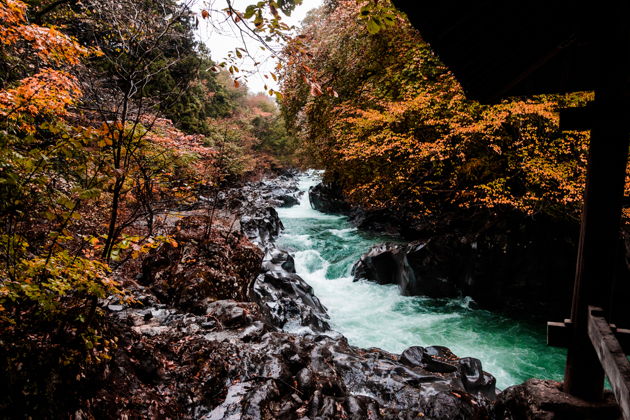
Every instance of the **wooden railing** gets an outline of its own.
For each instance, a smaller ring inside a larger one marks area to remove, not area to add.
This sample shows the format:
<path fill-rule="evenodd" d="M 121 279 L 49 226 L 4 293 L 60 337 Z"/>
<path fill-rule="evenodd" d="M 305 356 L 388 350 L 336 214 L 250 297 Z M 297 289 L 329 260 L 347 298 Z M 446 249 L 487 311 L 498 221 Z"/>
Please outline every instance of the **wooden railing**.
<path fill-rule="evenodd" d="M 604 315 L 604 311 L 600 307 L 588 306 L 588 336 L 606 376 L 610 383 L 624 420 L 630 420 L 630 362 L 627 356 L 630 352 L 630 330 L 618 328 L 613 324 L 609 324 Z M 563 322 L 547 322 L 547 341 L 550 346 L 567 348 L 570 344 L 573 325 L 570 319 Z"/>

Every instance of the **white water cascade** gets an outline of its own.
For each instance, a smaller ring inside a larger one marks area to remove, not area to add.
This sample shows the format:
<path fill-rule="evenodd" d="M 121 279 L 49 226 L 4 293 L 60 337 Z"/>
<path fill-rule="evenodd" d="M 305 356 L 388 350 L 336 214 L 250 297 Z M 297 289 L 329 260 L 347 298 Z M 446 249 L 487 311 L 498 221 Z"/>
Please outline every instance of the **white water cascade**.
<path fill-rule="evenodd" d="M 297 273 L 314 288 L 315 293 L 328 310 L 333 328 L 346 336 L 351 344 L 365 348 L 378 347 L 388 351 L 398 353 L 411 346 L 444 345 L 461 357 L 475 357 L 482 361 L 484 369 L 496 377 L 498 388 L 502 389 L 532 377 L 561 380 L 564 366 L 563 350 L 546 347 L 544 326 L 538 326 L 504 317 L 484 310 L 472 309 L 470 298 L 450 299 L 436 299 L 401 296 L 396 285 L 380 285 L 365 281 L 353 282 L 350 273 L 352 266 L 364 252 L 376 243 L 395 240 L 394 238 L 362 232 L 351 226 L 346 217 L 321 213 L 311 208 L 308 196 L 309 188 L 319 183 L 319 172 L 311 171 L 300 176 L 299 187 L 304 193 L 299 204 L 290 208 L 277 209 L 285 228 L 277 243 L 280 247 L 288 250 L 294 255 Z"/>

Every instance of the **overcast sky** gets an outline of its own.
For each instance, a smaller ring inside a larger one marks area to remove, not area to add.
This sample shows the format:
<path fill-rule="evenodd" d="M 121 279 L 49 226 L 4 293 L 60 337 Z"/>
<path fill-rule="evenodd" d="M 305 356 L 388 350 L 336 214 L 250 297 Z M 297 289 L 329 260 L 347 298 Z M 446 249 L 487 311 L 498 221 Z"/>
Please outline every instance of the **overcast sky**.
<path fill-rule="evenodd" d="M 212 10 L 211 22 L 200 19 L 200 23 L 197 34 L 210 50 L 212 58 L 215 62 L 222 62 L 229 51 L 233 51 L 235 47 L 243 46 L 243 40 L 236 30 L 226 21 L 226 15 L 221 12 L 216 12 L 227 8 L 226 0 L 197 0 L 197 7 L 199 12 L 201 9 Z M 259 63 L 257 72 L 252 60 L 242 60 L 238 66 L 241 70 L 254 73 L 247 75 L 247 85 L 252 93 L 263 92 L 265 83 L 269 88 L 277 89 L 277 85 L 271 78 L 265 79 L 262 75 L 274 70 L 275 62 L 270 52 L 261 50 L 258 43 L 249 39 L 245 39 L 249 50 Z M 323 0 L 304 0 L 302 5 L 298 6 L 288 18 L 282 18 L 287 24 L 298 26 L 309 10 L 321 6 Z M 255 0 L 233 0 L 232 4 L 236 10 L 244 11 L 247 5 L 255 3 Z"/>

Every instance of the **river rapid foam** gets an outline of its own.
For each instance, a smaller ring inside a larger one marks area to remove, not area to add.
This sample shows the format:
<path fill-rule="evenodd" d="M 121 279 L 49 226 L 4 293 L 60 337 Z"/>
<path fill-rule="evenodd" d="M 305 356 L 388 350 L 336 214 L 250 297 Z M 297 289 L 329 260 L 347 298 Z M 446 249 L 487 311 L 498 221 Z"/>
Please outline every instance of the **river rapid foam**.
<path fill-rule="evenodd" d="M 396 241 L 395 238 L 360 231 L 353 227 L 345 216 L 325 214 L 311 208 L 308 196 L 308 189 L 320 182 L 320 172 L 310 171 L 299 176 L 299 188 L 304 192 L 298 205 L 277 209 L 285 228 L 277 242 L 280 247 L 288 250 L 294 255 L 297 274 L 313 287 L 316 294 L 328 310 L 333 328 L 347 337 L 351 345 L 362 347 L 378 347 L 388 351 L 398 353 L 411 346 L 444 345 L 461 357 L 470 356 L 481 360 L 485 370 L 496 376 L 498 388 L 503 389 L 533 377 L 561 380 L 564 366 L 564 350 L 546 347 L 544 326 L 519 321 L 483 310 L 474 309 L 470 298 L 442 299 L 401 296 L 396 285 L 380 285 L 366 281 L 354 282 L 350 273 L 352 266 L 372 245 L 387 241 Z"/>

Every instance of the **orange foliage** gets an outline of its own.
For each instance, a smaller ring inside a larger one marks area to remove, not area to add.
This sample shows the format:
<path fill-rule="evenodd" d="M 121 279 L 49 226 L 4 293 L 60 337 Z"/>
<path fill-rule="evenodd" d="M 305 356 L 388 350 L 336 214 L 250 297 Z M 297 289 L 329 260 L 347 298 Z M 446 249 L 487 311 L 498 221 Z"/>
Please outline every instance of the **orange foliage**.
<path fill-rule="evenodd" d="M 360 8 L 351 0 L 341 0 L 337 7 L 322 11 L 305 26 L 302 35 L 311 52 L 310 56 L 287 49 L 290 56 L 283 81 L 285 94 L 283 110 L 294 130 L 301 135 L 306 149 L 327 171 L 327 179 L 339 183 L 350 199 L 366 207 L 403 211 L 413 218 L 435 213 L 446 206 L 454 208 L 512 209 L 530 215 L 542 212 L 559 217 L 578 217 L 582 197 L 588 134 L 583 132 L 561 132 L 558 126 L 558 107 L 584 104 L 592 95 L 585 93 L 563 96 L 542 96 L 527 100 L 513 99 L 494 106 L 486 106 L 467 99 L 460 85 L 406 20 L 400 19 L 396 28 L 385 28 L 373 34 L 359 20 Z M 302 76 L 304 67 L 338 93 L 341 97 L 308 97 L 312 84 Z"/>
<path fill-rule="evenodd" d="M 75 65 L 79 63 L 80 59 L 94 52 L 82 46 L 74 40 L 53 27 L 46 27 L 26 23 L 26 4 L 17 0 L 5 0 L 0 5 L 0 37 L 4 46 L 10 46 L 24 41 L 45 64 L 58 65 Z"/>
<path fill-rule="evenodd" d="M 30 117 L 52 115 L 62 116 L 66 114 L 67 107 L 75 102 L 81 95 L 81 90 L 76 78 L 64 71 L 46 68 L 35 75 L 22 80 L 16 88 L 0 91 L 0 116 L 21 123 L 21 128 L 31 132 L 35 130 L 34 126 L 27 122 Z"/>

